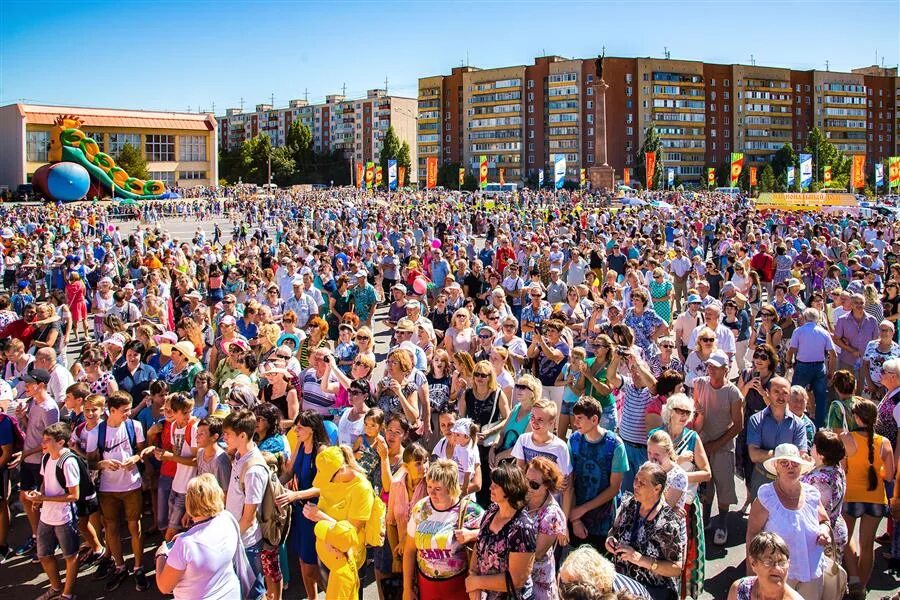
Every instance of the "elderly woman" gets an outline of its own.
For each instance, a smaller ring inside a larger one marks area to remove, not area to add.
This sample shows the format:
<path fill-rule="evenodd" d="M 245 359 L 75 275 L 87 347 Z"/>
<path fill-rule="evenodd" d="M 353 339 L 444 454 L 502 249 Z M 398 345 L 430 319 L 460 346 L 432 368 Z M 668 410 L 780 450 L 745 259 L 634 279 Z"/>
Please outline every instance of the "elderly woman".
<path fill-rule="evenodd" d="M 417 424 L 419 419 L 418 389 L 412 378 L 414 367 L 414 359 L 411 352 L 402 348 L 395 348 L 388 355 L 385 377 L 378 382 L 375 393 L 377 406 L 386 414 L 395 411 L 402 411 L 411 424 Z"/>
<path fill-rule="evenodd" d="M 484 511 L 478 504 L 469 500 L 460 500 L 460 489 L 457 464 L 450 459 L 439 459 L 430 463 L 425 474 L 427 496 L 415 503 L 410 512 L 403 549 L 404 600 L 468 600 L 465 584 L 468 566 L 464 543 L 473 539 Z"/>
<path fill-rule="evenodd" d="M 896 358 L 900 358 L 900 344 L 894 341 L 896 329 L 894 322 L 884 319 L 879 326 L 879 338 L 868 342 L 863 353 L 861 375 L 864 388 L 870 398 L 882 398 L 887 391 L 881 381 L 882 377 L 882 366 L 886 361 Z"/>
<path fill-rule="evenodd" d="M 833 539 L 838 551 L 837 562 L 841 562 L 841 555 L 848 540 L 848 530 L 842 512 L 847 484 L 845 473 L 840 463 L 847 455 L 840 435 L 823 428 L 814 435 L 811 454 L 816 467 L 801 478 L 802 482 L 813 486 L 820 492 L 820 501 L 829 516 Z"/>
<path fill-rule="evenodd" d="M 748 521 L 746 538 L 748 545 L 760 531 L 774 532 L 786 540 L 790 553 L 794 557 L 787 574 L 787 583 L 806 598 L 818 598 L 822 591 L 825 563 L 824 548 L 831 540 L 830 518 L 820 501 L 820 493 L 816 487 L 802 482 L 801 476 L 813 468 L 813 464 L 803 459 L 798 448 L 792 444 L 780 444 L 775 449 L 772 456 L 764 462 L 764 469 L 775 476 L 775 482 L 760 485 L 757 498 L 752 504 Z"/>
<path fill-rule="evenodd" d="M 645 356 L 651 356 L 656 353 L 655 344 L 657 338 L 667 333 L 668 327 L 666 323 L 653 309 L 648 307 L 649 295 L 644 289 L 633 290 L 631 295 L 632 307 L 626 310 L 624 323 L 634 331 L 635 342 L 644 352 Z"/>
<path fill-rule="evenodd" d="M 693 400 L 684 394 L 671 395 L 662 410 L 663 427 L 649 432 L 651 440 L 658 431 L 667 433 L 673 444 L 675 457 L 674 461 L 686 472 L 688 485 L 683 507 L 687 534 L 687 542 L 681 579 L 681 597 L 699 598 L 702 591 L 705 568 L 705 538 L 701 504 L 697 492 L 699 484 L 711 479 L 711 469 L 703 444 L 698 434 L 686 426 L 693 420 L 695 404 Z"/>
<path fill-rule="evenodd" d="M 652 301 L 652 310 L 664 321 L 667 326 L 671 326 L 672 316 L 672 302 L 674 295 L 673 291 L 674 289 L 673 283 L 666 277 L 662 268 L 656 267 L 652 272 L 652 279 L 649 283 L 648 288 Z"/>
<path fill-rule="evenodd" d="M 652 373 L 655 377 L 659 377 L 662 372 L 668 370 L 674 370 L 679 372 L 683 372 L 684 366 L 678 354 L 675 350 L 676 346 L 676 341 L 674 336 L 666 336 L 657 340 L 657 346 L 659 353 L 649 358 L 648 363 Z"/>
<path fill-rule="evenodd" d="M 470 562 L 469 575 L 466 579 L 466 590 L 470 595 L 474 592 L 480 592 L 483 600 L 512 600 L 518 598 L 531 598 L 533 590 L 532 572 L 537 548 L 537 527 L 525 509 L 528 488 L 524 474 L 515 464 L 503 463 L 491 472 L 490 498 L 493 503 L 485 514 Z"/>
<path fill-rule="evenodd" d="M 570 552 L 561 565 L 558 580 L 561 597 L 565 600 L 598 599 L 611 600 L 650 600 L 650 596 L 643 585 L 626 576 L 616 572 L 613 564 L 602 555 L 593 546 L 582 545 Z"/>
<path fill-rule="evenodd" d="M 678 596 L 678 578 L 682 572 L 683 552 L 686 543 L 684 526 L 679 516 L 663 499 L 667 478 L 666 472 L 659 466 L 653 463 L 643 463 L 634 479 L 634 495 L 624 500 L 605 544 L 606 551 L 615 556 L 618 571 L 645 585 L 653 600 L 675 600 Z"/>
<path fill-rule="evenodd" d="M 532 574 L 534 600 L 555 600 L 559 597 L 556 579 L 554 551 L 558 541 L 562 547 L 568 543 L 568 532 L 566 516 L 554 496 L 559 490 L 563 477 L 559 467 L 547 457 L 537 455 L 529 464 L 525 476 L 528 487 L 525 510 L 534 522 L 537 532 L 537 543 Z"/>
<path fill-rule="evenodd" d="M 172 368 L 166 375 L 165 379 L 171 393 L 180 392 L 189 393 L 193 387 L 196 375 L 203 370 L 195 354 L 193 344 L 185 340 L 172 344 L 160 344 L 160 352 L 171 359 Z"/>
<path fill-rule="evenodd" d="M 310 356 L 314 350 L 324 347 L 329 349 L 329 342 L 327 337 L 328 331 L 328 324 L 322 317 L 314 316 L 309 319 L 306 325 L 307 336 L 301 341 L 298 353 L 298 358 L 301 368 L 305 369 L 310 366 Z"/>
<path fill-rule="evenodd" d="M 240 546 L 239 525 L 224 507 L 224 493 L 213 475 L 208 473 L 192 478 L 188 484 L 185 500 L 185 509 L 193 524 L 189 530 L 177 536 L 171 546 L 165 543 L 161 544 L 157 552 L 156 583 L 161 593 L 174 595 L 175 600 L 238 600 L 242 597 L 240 581 L 233 567 L 233 559 Z"/>
<path fill-rule="evenodd" d="M 787 585 L 787 577 L 791 563 L 789 547 L 780 536 L 772 532 L 764 531 L 755 536 L 747 546 L 747 554 L 748 566 L 754 575 L 739 579 L 732 584 L 726 600 L 751 600 L 764 598 L 770 600 L 803 600 L 803 596 Z"/>
<path fill-rule="evenodd" d="M 695 349 L 690 352 L 685 362 L 685 387 L 689 389 L 693 388 L 695 378 L 707 375 L 706 361 L 717 348 L 717 340 L 715 330 L 705 326 L 697 334 L 697 344 Z"/>

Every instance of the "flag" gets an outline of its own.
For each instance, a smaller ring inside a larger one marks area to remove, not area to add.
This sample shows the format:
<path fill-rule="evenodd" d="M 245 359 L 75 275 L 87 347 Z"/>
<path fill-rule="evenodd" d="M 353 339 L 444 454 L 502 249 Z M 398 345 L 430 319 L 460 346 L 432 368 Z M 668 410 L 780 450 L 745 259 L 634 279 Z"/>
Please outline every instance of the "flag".
<path fill-rule="evenodd" d="M 875 181 L 876 189 L 883 186 L 884 182 L 884 164 L 880 162 L 875 164 Z"/>
<path fill-rule="evenodd" d="M 459 186 L 461 187 L 465 182 L 465 168 L 461 167 L 460 166 L 458 174 L 458 178 Z"/>
<path fill-rule="evenodd" d="M 559 154 L 555 156 L 554 163 L 554 180 L 556 189 L 562 189 L 564 185 L 566 170 L 566 162 L 565 155 Z"/>
<path fill-rule="evenodd" d="M 812 182 L 812 154 L 800 154 L 800 184 L 801 190 L 809 187 Z"/>
<path fill-rule="evenodd" d="M 854 155 L 852 158 L 851 181 L 853 190 L 861 189 L 865 187 L 865 155 Z"/>
<path fill-rule="evenodd" d="M 894 156 L 888 158 L 889 164 L 889 181 L 888 183 L 890 189 L 897 185 L 900 185 L 900 156 Z"/>
<path fill-rule="evenodd" d="M 393 190 L 397 189 L 397 160 L 388 160 L 388 185 L 389 189 Z"/>
<path fill-rule="evenodd" d="M 832 178 L 832 167 L 829 165 L 825 165 L 823 168 L 823 180 L 825 184 L 831 183 Z"/>
<path fill-rule="evenodd" d="M 430 189 L 437 186 L 437 180 L 438 162 L 437 157 L 431 156 L 426 158 L 426 188 Z"/>
<path fill-rule="evenodd" d="M 667 171 L 667 185 L 671 187 L 675 186 L 674 185 L 674 182 L 675 172 L 674 168 L 668 168 Z"/>
<path fill-rule="evenodd" d="M 372 188 L 375 176 L 375 172 L 374 163 L 371 161 L 367 161 L 365 168 L 365 185 L 366 189 Z"/>
<path fill-rule="evenodd" d="M 488 181 L 488 163 L 487 156 L 481 154 L 479 161 L 479 187 L 482 189 L 486 188 Z"/>
<path fill-rule="evenodd" d="M 379 187 L 383 181 L 383 169 L 380 164 L 375 166 L 375 187 Z"/>
<path fill-rule="evenodd" d="M 645 152 L 646 180 L 646 189 L 648 190 L 652 189 L 652 185 L 653 183 L 655 170 L 656 156 L 654 152 Z"/>
<path fill-rule="evenodd" d="M 538 170 L 538 174 L 539 188 L 542 188 L 544 184 L 544 169 L 542 168 Z"/>
<path fill-rule="evenodd" d="M 364 167 L 363 163 L 359 162 L 355 164 L 356 178 L 356 186 L 361 189 L 364 183 Z"/>
<path fill-rule="evenodd" d="M 630 168 L 624 168 L 623 171 L 623 183 L 625 186 L 629 186 L 630 182 Z"/>
<path fill-rule="evenodd" d="M 749 169 L 749 185 L 752 189 L 752 187 L 757 187 L 757 167 L 751 166 Z"/>
<path fill-rule="evenodd" d="M 398 187 L 400 188 L 404 187 L 406 171 L 406 167 L 403 165 L 398 165 Z"/>
<path fill-rule="evenodd" d="M 715 185 L 716 181 L 715 180 L 715 167 L 707 167 L 707 181 L 708 187 Z"/>
<path fill-rule="evenodd" d="M 733 153 L 731 155 L 731 186 L 736 187 L 743 167 L 744 157 L 743 153 Z"/>
<path fill-rule="evenodd" d="M 503 168 L 499 168 L 499 182 L 502 187 L 505 183 L 505 176 L 504 178 L 505 173 L 505 169 Z"/>
<path fill-rule="evenodd" d="M 586 184 L 586 169 L 581 167 L 580 172 L 580 188 L 584 188 Z"/>
<path fill-rule="evenodd" d="M 792 165 L 787 168 L 787 186 L 789 190 L 793 187 L 795 180 L 795 169 Z"/>

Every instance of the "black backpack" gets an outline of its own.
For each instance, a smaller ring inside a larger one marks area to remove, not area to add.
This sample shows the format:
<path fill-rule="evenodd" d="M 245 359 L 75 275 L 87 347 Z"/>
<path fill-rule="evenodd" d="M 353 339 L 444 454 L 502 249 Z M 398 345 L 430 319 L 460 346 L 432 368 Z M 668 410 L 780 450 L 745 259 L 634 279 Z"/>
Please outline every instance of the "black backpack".
<path fill-rule="evenodd" d="M 67 491 L 67 487 L 63 468 L 64 464 L 67 460 L 75 460 L 77 464 L 79 473 L 79 497 L 76 503 L 76 507 L 79 514 L 83 514 L 83 508 L 97 496 L 96 488 L 85 459 L 73 451 L 69 451 L 57 461 L 55 472 L 57 482 L 63 491 Z M 50 454 L 45 454 L 42 458 L 42 467 L 46 473 L 46 467 L 50 458 Z"/>

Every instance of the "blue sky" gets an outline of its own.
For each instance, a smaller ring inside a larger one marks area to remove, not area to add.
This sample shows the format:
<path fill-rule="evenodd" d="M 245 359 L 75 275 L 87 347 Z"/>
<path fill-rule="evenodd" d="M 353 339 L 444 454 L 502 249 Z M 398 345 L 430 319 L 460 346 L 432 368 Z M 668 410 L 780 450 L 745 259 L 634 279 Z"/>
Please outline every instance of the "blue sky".
<path fill-rule="evenodd" d="M 23 99 L 28 101 L 87 106 L 181 110 L 236 107 L 243 96 L 247 109 L 274 96 L 277 107 L 308 92 L 311 103 L 346 86 L 348 97 L 362 96 L 368 88 L 383 87 L 386 76 L 390 92 L 415 97 L 418 77 L 444 73 L 467 59 L 472 66 L 489 67 L 532 63 L 535 56 L 551 53 L 569 57 L 594 57 L 604 45 L 609 56 L 661 56 L 667 46 L 673 58 L 749 64 L 752 53 L 757 64 L 807 69 L 845 70 L 878 62 L 895 67 L 900 53 L 900 0 L 857 2 L 840 0 L 768 1 L 564 2 L 560 14 L 554 14 L 555 2 L 537 1 L 422 2 L 172 1 L 80 1 L 0 0 L 0 106 Z"/>

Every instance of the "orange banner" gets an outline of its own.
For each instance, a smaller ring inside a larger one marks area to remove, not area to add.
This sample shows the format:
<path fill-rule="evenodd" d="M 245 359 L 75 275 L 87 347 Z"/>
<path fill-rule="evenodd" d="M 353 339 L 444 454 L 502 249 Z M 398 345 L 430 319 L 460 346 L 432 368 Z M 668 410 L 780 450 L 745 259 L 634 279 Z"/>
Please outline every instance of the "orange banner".
<path fill-rule="evenodd" d="M 580 172 L 580 187 L 584 189 L 586 182 L 586 169 L 581 167 Z"/>
<path fill-rule="evenodd" d="M 731 186 L 734 187 L 736 186 L 742 170 L 744 161 L 744 157 L 743 153 L 733 153 L 731 155 Z"/>
<path fill-rule="evenodd" d="M 750 187 L 757 187 L 757 167 L 753 166 L 749 168 L 749 183 Z"/>
<path fill-rule="evenodd" d="M 715 167 L 707 167 L 707 180 L 708 186 L 712 186 L 716 184 L 715 173 Z"/>
<path fill-rule="evenodd" d="M 624 168 L 623 171 L 623 183 L 625 186 L 629 186 L 630 182 L 630 168 Z"/>
<path fill-rule="evenodd" d="M 488 180 L 488 161 L 485 155 L 480 155 L 479 172 L 479 187 L 483 189 L 487 186 Z"/>
<path fill-rule="evenodd" d="M 363 163 L 356 163 L 355 167 L 356 181 L 356 185 L 359 189 L 363 187 L 364 167 Z"/>
<path fill-rule="evenodd" d="M 383 169 L 381 165 L 376 165 L 375 170 L 375 186 L 380 187 L 382 183 L 383 179 Z"/>
<path fill-rule="evenodd" d="M 888 184 L 891 187 L 900 184 L 900 156 L 893 156 L 888 158 L 888 171 L 889 175 Z"/>
<path fill-rule="evenodd" d="M 832 168 L 829 164 L 824 166 L 823 179 L 825 184 L 831 183 L 832 179 Z"/>
<path fill-rule="evenodd" d="M 655 169 L 656 157 L 654 152 L 646 152 L 645 155 L 646 177 L 646 189 L 652 189 L 652 185 L 654 178 Z"/>
<path fill-rule="evenodd" d="M 406 167 L 402 165 L 398 165 L 398 188 L 404 187 L 405 178 L 406 172 Z"/>
<path fill-rule="evenodd" d="M 365 185 L 366 189 L 371 189 L 373 185 L 375 176 L 375 167 L 373 162 L 368 161 L 365 166 Z"/>
<path fill-rule="evenodd" d="M 857 190 L 865 187 L 865 155 L 860 154 L 852 156 L 852 165 L 851 180 L 853 189 Z"/>
<path fill-rule="evenodd" d="M 458 179 L 458 183 L 460 187 L 465 184 L 465 168 L 461 167 L 459 168 Z"/>
<path fill-rule="evenodd" d="M 437 180 L 438 164 L 437 157 L 432 156 L 427 158 L 426 169 L 426 187 L 429 189 L 433 188 L 437 186 Z"/>
<path fill-rule="evenodd" d="M 505 183 L 505 168 L 499 168 L 499 182 L 502 187 Z"/>

